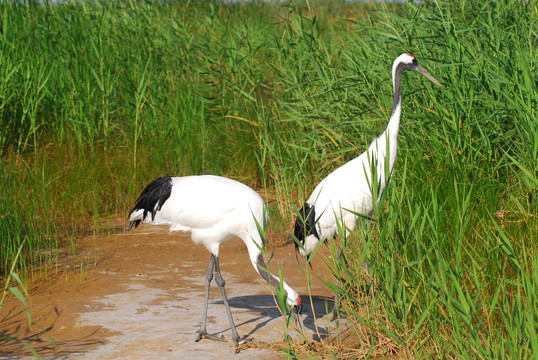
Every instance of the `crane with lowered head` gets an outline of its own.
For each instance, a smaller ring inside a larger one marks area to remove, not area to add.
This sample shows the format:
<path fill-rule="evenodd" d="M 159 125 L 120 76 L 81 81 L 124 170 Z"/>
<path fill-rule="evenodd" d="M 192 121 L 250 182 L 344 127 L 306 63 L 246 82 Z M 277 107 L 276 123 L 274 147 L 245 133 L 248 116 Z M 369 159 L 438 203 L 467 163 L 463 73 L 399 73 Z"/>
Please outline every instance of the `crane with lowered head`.
<path fill-rule="evenodd" d="M 201 326 L 197 333 L 196 341 L 206 338 L 214 340 L 223 340 L 218 336 L 208 334 L 206 328 L 210 283 L 214 279 L 220 291 L 229 319 L 233 341 L 237 344 L 240 339 L 235 326 L 225 290 L 225 282 L 220 272 L 219 257 L 219 250 L 222 243 L 234 237 L 239 237 L 246 245 L 251 263 L 261 277 L 278 290 L 282 287 L 286 293 L 286 300 L 302 332 L 303 326 L 301 317 L 302 303 L 300 296 L 286 283 L 268 271 L 263 258 L 262 252 L 267 215 L 265 203 L 259 195 L 249 187 L 232 179 L 210 175 L 172 177 L 168 176 L 159 178 L 153 181 L 143 190 L 129 216 L 129 230 L 143 222 L 155 225 L 170 225 L 170 231 L 190 232 L 194 244 L 203 244 L 211 254 L 205 277 L 205 301 Z"/>

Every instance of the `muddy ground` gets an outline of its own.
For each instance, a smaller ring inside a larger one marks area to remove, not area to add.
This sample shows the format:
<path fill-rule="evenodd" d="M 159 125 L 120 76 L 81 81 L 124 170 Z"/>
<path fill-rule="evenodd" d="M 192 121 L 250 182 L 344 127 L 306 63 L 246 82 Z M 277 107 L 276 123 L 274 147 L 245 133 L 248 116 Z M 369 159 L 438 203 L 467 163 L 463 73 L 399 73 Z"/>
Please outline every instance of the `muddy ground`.
<path fill-rule="evenodd" d="M 226 342 L 217 342 L 210 340 L 194 341 L 196 332 L 200 326 L 204 299 L 204 275 L 210 256 L 204 246 L 195 246 L 188 235 L 181 233 L 170 233 L 166 227 L 145 225 L 129 232 L 121 230 L 111 235 L 90 236 L 78 242 L 75 267 L 71 256 L 62 257 L 56 267 L 32 280 L 29 287 L 31 313 L 35 322 L 30 328 L 19 301 L 10 296 L 0 314 L 0 337 L 10 337 L 26 341 L 43 357 L 54 359 L 123 359 L 127 358 L 170 359 L 202 358 L 209 359 L 270 359 L 287 358 L 279 348 L 284 346 L 285 319 L 281 316 L 269 287 L 253 269 L 243 242 L 237 238 L 222 245 L 220 259 L 228 297 L 239 335 L 252 341 L 255 346 L 236 349 L 231 340 L 231 333 L 218 288 L 212 283 L 208 316 L 208 333 L 224 335 Z M 307 338 L 320 339 L 336 327 L 326 314 L 326 307 L 332 308 L 332 295 L 320 280 L 313 278 L 312 293 L 313 308 L 309 300 L 306 279 L 298 267 L 293 243 L 276 248 L 268 268 L 275 274 L 281 266 L 285 281 L 302 296 L 304 304 L 303 316 Z M 0 343 L 0 358 L 15 359 L 25 358 L 31 355 L 22 342 Z M 314 273 L 330 278 L 322 256 L 316 256 L 313 263 Z M 301 339 L 296 331 L 290 330 L 293 339 Z M 316 314 L 317 328 L 314 322 L 313 309 Z M 304 260 L 299 257 L 299 264 L 304 265 Z"/>

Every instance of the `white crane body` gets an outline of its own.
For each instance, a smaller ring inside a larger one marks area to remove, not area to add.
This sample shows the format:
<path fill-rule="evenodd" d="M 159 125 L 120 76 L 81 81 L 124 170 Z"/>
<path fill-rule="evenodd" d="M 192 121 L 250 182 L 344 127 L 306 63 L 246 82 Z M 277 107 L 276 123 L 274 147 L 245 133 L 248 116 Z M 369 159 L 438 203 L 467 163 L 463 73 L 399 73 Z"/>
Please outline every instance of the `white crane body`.
<path fill-rule="evenodd" d="M 422 68 L 411 54 L 406 53 L 399 56 L 394 62 L 392 70 L 394 93 L 394 99 L 390 119 L 387 127 L 381 135 L 372 141 L 367 150 L 357 157 L 333 171 L 318 184 L 302 207 L 296 220 L 294 234 L 298 242 L 296 245 L 300 253 L 304 256 L 311 254 L 319 244 L 336 236 L 339 226 L 344 227 L 346 236 L 354 229 L 358 220 L 358 214 L 362 214 L 366 220 L 373 215 L 374 202 L 373 197 L 377 194 L 376 202 L 378 203 L 392 175 L 396 159 L 401 110 L 401 76 L 404 70 L 418 71 L 438 86 L 442 85 Z M 372 179 L 372 173 L 376 174 L 376 178 Z"/>
<path fill-rule="evenodd" d="M 280 286 L 280 279 L 269 272 L 264 261 L 262 251 L 265 242 L 262 237 L 267 221 L 267 213 L 264 201 L 256 192 L 249 187 L 232 179 L 210 175 L 200 176 L 170 177 L 162 177 L 155 180 L 144 189 L 129 216 L 130 225 L 129 230 L 134 224 L 135 228 L 142 222 L 154 225 L 169 225 L 171 231 L 178 231 L 190 233 L 194 244 L 203 244 L 212 255 L 206 274 L 206 299 L 202 326 L 199 331 L 197 340 L 204 338 L 218 339 L 206 333 L 206 325 L 209 285 L 215 272 L 215 279 L 221 291 L 230 319 L 234 342 L 239 340 L 224 290 L 224 281 L 221 277 L 218 258 L 220 246 L 223 242 L 236 237 L 241 238 L 247 247 L 250 260 L 254 268 L 264 279 L 278 290 Z M 282 285 L 287 294 L 286 301 L 292 308 L 301 328 L 302 324 L 299 316 L 301 309 L 301 297 L 283 280 Z"/>
<path fill-rule="evenodd" d="M 218 256 L 220 245 L 224 242 L 235 237 L 242 238 L 251 254 L 250 248 L 258 249 L 263 247 L 263 242 L 257 228 L 254 219 L 262 226 L 267 220 L 264 201 L 256 192 L 249 187 L 232 179 L 211 175 L 197 176 L 173 177 L 170 180 L 171 192 L 169 197 L 155 213 L 155 217 L 147 216 L 143 219 L 144 223 L 155 225 L 169 225 L 171 231 L 191 232 L 192 241 L 196 244 L 203 244 L 213 255 Z M 142 220 L 144 213 L 144 208 L 132 212 L 129 218 L 130 221 Z"/>

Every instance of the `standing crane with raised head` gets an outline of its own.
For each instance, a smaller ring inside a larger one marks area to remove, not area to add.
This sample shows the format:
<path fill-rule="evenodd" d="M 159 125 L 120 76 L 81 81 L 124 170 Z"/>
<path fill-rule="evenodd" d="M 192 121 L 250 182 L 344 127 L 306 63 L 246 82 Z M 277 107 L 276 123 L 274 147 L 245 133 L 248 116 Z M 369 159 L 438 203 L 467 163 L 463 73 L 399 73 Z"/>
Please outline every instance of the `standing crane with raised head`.
<path fill-rule="evenodd" d="M 377 204 L 393 172 L 397 153 L 397 142 L 400 123 L 401 109 L 401 78 L 404 71 L 409 70 L 417 72 L 421 74 L 438 86 L 442 86 L 436 79 L 420 66 L 418 62 L 412 54 L 406 53 L 397 57 L 393 64 L 392 73 L 394 96 L 390 119 L 387 127 L 384 132 L 369 145 L 368 149 L 356 158 L 343 165 L 332 172 L 319 183 L 300 210 L 295 223 L 294 234 L 297 240 L 296 247 L 303 256 L 309 256 L 317 247 L 321 243 L 336 236 L 339 227 L 343 227 L 346 238 L 355 227 L 360 214 L 367 219 L 372 217 L 374 206 L 373 197 L 377 196 Z"/>
<path fill-rule="evenodd" d="M 210 283 L 214 279 L 220 291 L 229 318 L 233 341 L 237 344 L 240 338 L 235 326 L 225 291 L 225 282 L 220 272 L 219 257 L 220 244 L 234 237 L 240 237 L 247 247 L 250 260 L 255 270 L 270 284 L 278 290 L 282 287 L 279 278 L 269 272 L 265 264 L 262 253 L 264 242 L 262 236 L 267 219 L 266 206 L 261 197 L 249 187 L 232 179 L 209 175 L 200 176 L 172 177 L 162 177 L 153 181 L 143 190 L 129 216 L 129 230 L 143 222 L 155 225 L 170 225 L 170 231 L 190 232 L 194 244 L 203 244 L 212 255 L 206 271 L 205 294 L 205 302 L 201 327 L 197 332 L 196 341 L 206 338 L 216 340 L 222 340 L 217 336 L 208 334 L 206 328 Z M 301 299 L 297 293 L 282 280 L 282 286 L 286 293 L 286 299 L 301 330 L 304 330 L 300 316 L 302 307 Z"/>

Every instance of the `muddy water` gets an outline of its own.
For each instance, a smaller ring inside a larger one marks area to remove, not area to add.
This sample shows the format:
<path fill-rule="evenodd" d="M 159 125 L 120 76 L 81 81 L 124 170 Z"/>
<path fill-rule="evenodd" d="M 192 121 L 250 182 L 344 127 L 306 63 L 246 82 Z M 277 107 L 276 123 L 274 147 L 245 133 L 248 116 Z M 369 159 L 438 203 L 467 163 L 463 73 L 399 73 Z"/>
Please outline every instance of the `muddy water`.
<path fill-rule="evenodd" d="M 205 358 L 209 359 L 246 358 L 274 359 L 286 357 L 278 348 L 282 346 L 285 321 L 276 306 L 270 289 L 253 269 L 245 247 L 241 240 L 231 240 L 222 246 L 220 261 L 230 305 L 239 334 L 258 346 L 244 348 L 238 353 L 232 342 L 229 324 L 218 288 L 212 283 L 208 316 L 208 333 L 222 334 L 226 341 L 220 342 L 205 340 L 194 342 L 195 334 L 201 323 L 205 288 L 204 275 L 210 256 L 203 246 L 195 246 L 188 235 L 168 232 L 167 228 L 144 226 L 134 231 L 87 238 L 78 242 L 77 267 L 73 270 L 73 259 L 67 256 L 45 277 L 33 280 L 30 285 L 30 309 L 36 323 L 30 327 L 17 301 L 9 298 L 0 314 L 0 337 L 8 336 L 25 340 L 44 357 L 56 359 L 123 359 L 127 358 L 170 359 Z M 321 337 L 334 326 L 324 314 L 332 295 L 319 280 L 314 279 L 312 289 L 313 309 L 307 296 L 306 280 L 296 263 L 294 247 L 290 244 L 275 249 L 269 268 L 274 274 L 281 268 L 285 279 L 302 296 L 305 303 L 303 317 L 309 338 Z M 2 343 L 0 347 L 0 358 L 24 358 L 31 355 L 22 343 Z M 328 273 L 323 263 L 323 256 L 318 256 L 313 265 L 315 273 L 323 276 Z M 298 332 L 290 330 L 292 337 L 299 338 Z M 316 314 L 316 328 L 312 309 Z"/>

